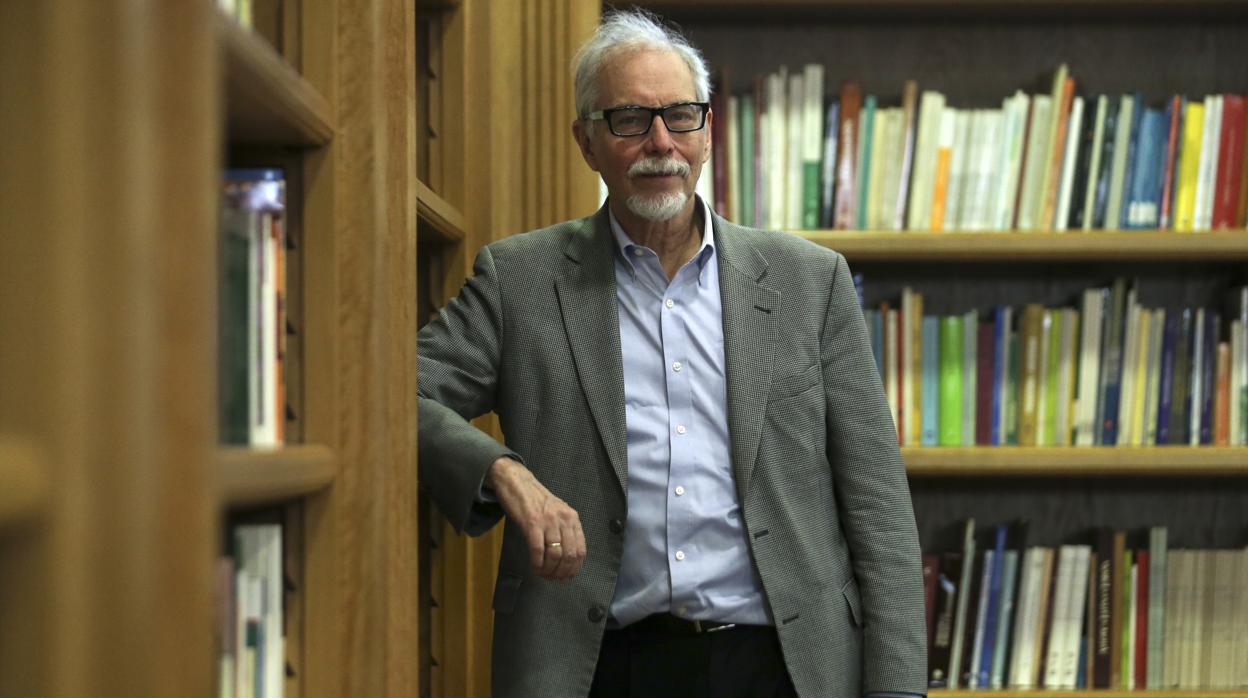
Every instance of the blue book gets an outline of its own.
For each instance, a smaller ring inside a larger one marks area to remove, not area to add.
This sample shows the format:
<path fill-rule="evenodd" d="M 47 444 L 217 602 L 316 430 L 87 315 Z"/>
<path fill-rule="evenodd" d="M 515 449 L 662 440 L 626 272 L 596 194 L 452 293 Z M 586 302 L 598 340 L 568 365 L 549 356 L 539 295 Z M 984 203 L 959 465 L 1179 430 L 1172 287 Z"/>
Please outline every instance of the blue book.
<path fill-rule="evenodd" d="M 1111 177 L 1114 152 L 1116 130 L 1118 126 L 1118 112 L 1120 101 L 1114 97 L 1107 100 L 1103 130 L 1102 149 L 1098 172 L 1088 174 L 1095 180 L 1092 228 L 1097 229 L 1105 229 L 1105 220 L 1107 215 L 1109 183 Z"/>
<path fill-rule="evenodd" d="M 1007 377 L 1010 321 L 1012 314 L 1010 306 L 998 305 L 994 310 L 993 369 L 993 377 L 991 398 L 990 441 L 991 445 L 1004 445 L 1004 432 L 1002 420 Z"/>
<path fill-rule="evenodd" d="M 1215 398 L 1218 330 L 1220 326 L 1220 315 L 1217 311 L 1209 310 L 1205 314 L 1202 370 L 1200 378 L 1202 386 L 1201 393 L 1199 443 L 1203 445 L 1213 442 L 1212 424 Z"/>
<path fill-rule="evenodd" d="M 1104 328 L 1102 334 L 1102 364 L 1099 391 L 1101 396 L 1097 403 L 1102 408 L 1098 424 L 1096 445 L 1116 445 L 1117 441 L 1119 402 L 1120 395 L 1124 331 L 1127 318 L 1128 296 L 1133 295 L 1128 292 L 1126 279 L 1116 278 L 1111 286 L 1110 299 L 1104 318 Z"/>
<path fill-rule="evenodd" d="M 992 658 L 995 651 L 999 609 L 1001 600 L 1001 590 L 1004 562 L 1004 557 L 1008 526 L 1004 524 L 998 524 L 995 528 L 995 536 L 991 570 L 984 575 L 988 578 L 987 604 L 983 622 L 983 633 L 978 674 L 975 678 L 974 685 L 983 688 L 988 688 L 991 683 Z"/>
<path fill-rule="evenodd" d="M 1130 184 L 1124 228 L 1144 229 L 1157 227 L 1160 200 L 1168 122 L 1160 109 L 1150 108 L 1143 111 L 1137 136 L 1137 154 L 1133 177 Z"/>
<path fill-rule="evenodd" d="M 1180 314 L 1176 312 L 1167 312 L 1164 325 L 1159 384 L 1158 412 L 1155 444 L 1165 445 L 1170 443 L 1170 422 L 1174 390 L 1175 356 L 1180 320 Z"/>
<path fill-rule="evenodd" d="M 935 316 L 922 316 L 921 325 L 921 446 L 937 446 L 939 429 L 939 318 Z"/>

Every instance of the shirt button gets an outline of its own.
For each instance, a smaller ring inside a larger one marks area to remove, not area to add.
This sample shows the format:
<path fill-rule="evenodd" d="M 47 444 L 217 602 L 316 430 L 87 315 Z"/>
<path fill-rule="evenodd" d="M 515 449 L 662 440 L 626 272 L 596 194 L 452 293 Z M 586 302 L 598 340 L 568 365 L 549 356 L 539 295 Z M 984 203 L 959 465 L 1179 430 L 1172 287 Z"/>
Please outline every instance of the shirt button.
<path fill-rule="evenodd" d="M 675 558 L 679 561 L 683 561 L 685 559 L 685 555 L 683 551 L 677 551 L 675 554 Z"/>
<path fill-rule="evenodd" d="M 682 435 L 686 433 L 686 427 L 682 425 L 678 425 L 676 428 L 677 433 Z"/>
<path fill-rule="evenodd" d="M 675 489 L 675 493 L 677 496 L 681 496 L 685 493 L 685 489 L 681 486 L 677 486 Z"/>
<path fill-rule="evenodd" d="M 644 250 L 639 247 L 632 247 L 634 256 L 640 257 L 644 255 Z"/>
<path fill-rule="evenodd" d="M 674 300 L 673 300 L 669 298 L 665 300 L 665 304 L 667 308 L 673 308 L 675 304 Z"/>
<path fill-rule="evenodd" d="M 679 372 L 683 367 L 682 363 L 680 362 L 674 362 L 672 366 L 673 370 L 677 372 Z"/>

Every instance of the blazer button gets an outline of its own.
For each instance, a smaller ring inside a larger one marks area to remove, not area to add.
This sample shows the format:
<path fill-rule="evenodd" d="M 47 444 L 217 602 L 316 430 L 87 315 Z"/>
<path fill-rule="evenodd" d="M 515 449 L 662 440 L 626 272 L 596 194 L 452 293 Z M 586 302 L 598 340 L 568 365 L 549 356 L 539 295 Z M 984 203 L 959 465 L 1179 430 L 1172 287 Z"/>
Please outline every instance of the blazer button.
<path fill-rule="evenodd" d="M 625 527 L 623 521 L 617 518 L 614 518 L 609 523 L 609 529 L 612 533 L 617 534 L 623 533 Z"/>
<path fill-rule="evenodd" d="M 595 623 L 601 622 L 606 616 L 606 611 L 604 607 L 600 605 L 595 605 L 590 608 L 587 615 L 590 622 Z"/>

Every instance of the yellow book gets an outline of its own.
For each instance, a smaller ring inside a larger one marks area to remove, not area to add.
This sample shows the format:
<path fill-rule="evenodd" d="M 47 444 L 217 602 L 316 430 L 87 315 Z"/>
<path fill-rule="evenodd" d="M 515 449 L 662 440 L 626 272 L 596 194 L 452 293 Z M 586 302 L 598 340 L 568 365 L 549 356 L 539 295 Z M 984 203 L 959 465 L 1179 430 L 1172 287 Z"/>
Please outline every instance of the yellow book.
<path fill-rule="evenodd" d="M 922 442 L 922 351 L 922 333 L 923 299 L 922 294 L 915 292 L 912 296 L 912 317 L 911 328 L 913 332 L 913 352 L 911 370 L 913 375 L 912 408 L 913 419 L 908 421 L 912 443 L 919 446 Z"/>
<path fill-rule="evenodd" d="M 942 230 L 945 216 L 946 200 L 949 182 L 955 127 L 955 114 L 953 109 L 946 109 L 942 114 L 940 125 L 940 132 L 933 185 L 933 194 L 930 212 L 929 226 L 932 231 Z"/>
<path fill-rule="evenodd" d="M 1139 327 L 1136 337 L 1136 354 L 1135 379 L 1131 412 L 1132 425 L 1130 430 L 1131 440 L 1130 445 L 1144 445 L 1144 436 L 1145 432 L 1144 421 L 1146 390 L 1148 378 L 1148 368 L 1151 362 L 1149 351 L 1151 336 L 1150 326 L 1152 314 L 1148 309 L 1141 309 L 1139 316 Z"/>
<path fill-rule="evenodd" d="M 1204 105 L 1200 102 L 1189 102 L 1186 106 L 1183 117 L 1183 128 L 1174 222 L 1174 231 L 1192 231 L 1194 227 L 1195 199 L 1204 121 Z"/>

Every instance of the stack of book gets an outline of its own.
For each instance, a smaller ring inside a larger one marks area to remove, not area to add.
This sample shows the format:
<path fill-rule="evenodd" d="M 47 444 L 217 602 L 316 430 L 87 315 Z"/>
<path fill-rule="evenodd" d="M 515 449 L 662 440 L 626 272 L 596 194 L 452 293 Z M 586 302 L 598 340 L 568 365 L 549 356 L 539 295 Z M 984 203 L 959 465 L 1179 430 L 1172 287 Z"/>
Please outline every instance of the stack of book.
<path fill-rule="evenodd" d="M 938 90 L 919 90 L 915 80 L 903 84 L 898 106 L 888 106 L 853 80 L 843 83 L 836 97 L 825 103 L 823 66 L 812 63 L 799 72 L 780 71 L 753 79 L 752 89 L 735 95 L 723 73 L 712 101 L 714 138 L 711 165 L 704 169 L 699 191 L 725 217 L 744 224 L 773 229 L 941 230 L 996 231 L 1155 229 L 1190 231 L 1248 227 L 1247 112 L 1243 95 L 1219 94 L 1191 100 L 1180 94 L 1153 103 L 1142 93 L 1078 96 L 1076 82 L 1064 64 L 1055 71 L 1049 92 L 1029 95 L 1020 90 L 1003 99 L 999 108 L 957 108 Z"/>
<path fill-rule="evenodd" d="M 282 698 L 286 668 L 283 611 L 283 572 L 282 527 L 277 524 L 247 524 L 233 527 L 232 555 L 219 559 L 217 569 L 218 630 L 218 695 L 222 698 Z"/>
<path fill-rule="evenodd" d="M 1019 445 L 1023 446 L 1160 445 L 1248 445 L 1248 285 L 1232 290 L 1225 314 L 1207 308 L 1185 308 L 1175 311 L 1141 306 L 1134 283 L 1120 277 L 1109 286 L 1084 290 L 1079 308 L 1047 308 L 1035 303 L 1018 308 L 998 305 L 986 319 L 976 311 L 946 316 L 924 315 L 922 295 L 904 287 L 899 304 L 885 303 L 863 310 L 875 356 L 902 446 Z"/>
<path fill-rule="evenodd" d="M 923 568 L 928 612 L 929 686 L 942 688 L 1025 689 L 1119 688 L 1124 689 L 1196 688 L 1209 689 L 1248 688 L 1248 549 L 1217 550 L 1169 549 L 1164 525 L 1138 533 L 1099 528 L 1090 544 L 1026 546 L 1027 524 L 1021 521 L 993 526 L 983 538 L 973 519 L 966 521 L 962 551 L 924 555 Z"/>

